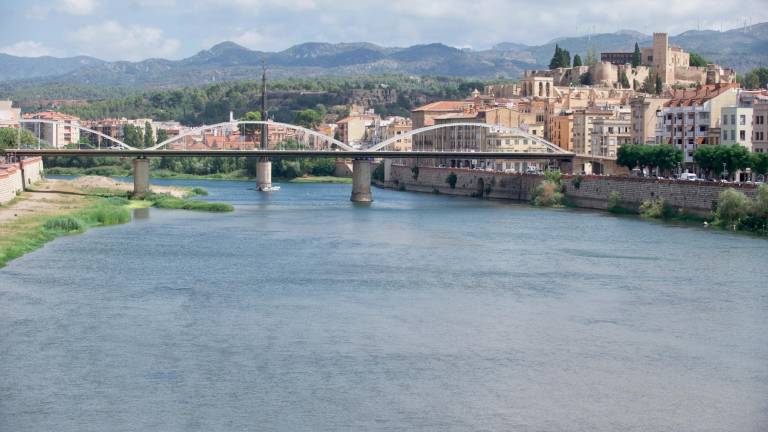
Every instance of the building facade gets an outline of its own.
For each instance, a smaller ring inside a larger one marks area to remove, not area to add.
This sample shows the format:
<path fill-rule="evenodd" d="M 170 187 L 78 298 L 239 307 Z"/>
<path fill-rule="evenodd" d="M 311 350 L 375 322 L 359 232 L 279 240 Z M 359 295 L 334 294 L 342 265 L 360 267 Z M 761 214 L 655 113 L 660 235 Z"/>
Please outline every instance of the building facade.
<path fill-rule="evenodd" d="M 738 144 L 752 151 L 753 125 L 753 108 L 747 107 L 728 106 L 721 108 L 721 115 L 720 132 L 721 138 L 720 143 L 726 145 Z"/>
<path fill-rule="evenodd" d="M 766 103 L 761 103 L 753 105 L 753 136 L 752 143 L 753 151 L 759 153 L 768 153 L 768 102 Z"/>

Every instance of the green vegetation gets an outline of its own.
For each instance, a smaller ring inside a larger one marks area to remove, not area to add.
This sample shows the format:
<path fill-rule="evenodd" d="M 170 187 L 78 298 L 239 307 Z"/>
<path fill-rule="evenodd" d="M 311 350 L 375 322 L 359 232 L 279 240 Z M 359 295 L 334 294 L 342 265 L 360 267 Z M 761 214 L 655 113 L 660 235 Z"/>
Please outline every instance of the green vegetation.
<path fill-rule="evenodd" d="M 199 187 L 194 187 L 191 191 L 191 195 L 206 196 L 208 195 L 208 191 L 206 189 Z"/>
<path fill-rule="evenodd" d="M 723 169 L 727 170 L 730 177 L 738 170 L 750 168 L 757 174 L 768 174 L 768 154 L 762 153 L 756 153 L 752 154 L 745 148 L 737 144 L 732 145 L 703 145 L 698 147 L 694 153 L 693 157 L 698 166 L 707 172 L 711 177 L 717 177 L 723 174 Z"/>
<path fill-rule="evenodd" d="M 372 176 L 373 179 L 381 182 L 385 181 L 385 167 L 383 162 L 382 162 L 377 165 L 376 166 L 373 171 Z"/>
<path fill-rule="evenodd" d="M 0 149 L 14 148 L 19 146 L 19 137 L 21 140 L 21 145 L 32 145 L 37 143 L 37 139 L 32 133 L 32 132 L 26 129 L 20 129 L 4 127 L 0 129 Z"/>
<path fill-rule="evenodd" d="M 719 197 L 718 204 L 715 214 L 715 224 L 725 229 L 746 231 L 762 235 L 768 235 L 768 185 L 762 185 L 758 188 L 756 197 L 752 199 L 748 197 L 743 193 L 729 188 L 722 192 Z"/>
<path fill-rule="evenodd" d="M 636 214 L 636 212 L 629 209 L 625 208 L 621 205 L 621 194 L 617 191 L 612 191 L 609 196 L 609 200 L 607 209 L 610 213 L 619 214 Z"/>
<path fill-rule="evenodd" d="M 457 181 L 457 175 L 453 172 L 452 172 L 447 176 L 446 181 L 446 183 L 449 184 L 449 185 L 451 189 L 455 189 Z"/>
<path fill-rule="evenodd" d="M 646 201 L 640 206 L 640 215 L 645 218 L 662 219 L 670 219 L 676 216 L 675 210 L 664 199 L 660 198 L 659 199 Z"/>
<path fill-rule="evenodd" d="M 169 195 L 157 194 L 152 194 L 145 199 L 152 202 L 153 207 L 164 209 L 177 209 L 212 212 L 230 212 L 234 211 L 234 206 L 224 203 L 208 202 L 174 197 Z"/>
<path fill-rule="evenodd" d="M 743 88 L 750 89 L 765 89 L 768 85 L 768 67 L 759 67 L 754 69 L 742 76 L 737 76 L 737 81 L 741 84 Z"/>
<path fill-rule="evenodd" d="M 651 169 L 656 168 L 661 172 L 668 171 L 675 167 L 682 162 L 682 151 L 676 149 L 671 145 L 655 145 L 634 144 L 630 145 L 625 145 L 620 147 L 617 154 L 617 164 L 626 167 L 631 170 L 637 167 L 642 169 L 647 168 Z"/>
<path fill-rule="evenodd" d="M 656 95 L 660 95 L 663 91 L 663 83 L 660 75 L 659 74 L 655 74 L 655 86 L 654 91 Z"/>
<path fill-rule="evenodd" d="M 61 111 L 87 119 L 118 117 L 137 118 L 152 118 L 158 121 L 176 120 L 188 125 L 211 124 L 223 121 L 228 118 L 230 112 L 245 113 L 253 110 L 260 98 L 260 80 L 223 82 L 204 86 L 167 90 L 130 91 L 106 87 L 66 85 L 46 85 L 44 90 L 31 87 L 9 89 L 5 96 L 15 100 L 28 100 L 38 98 L 41 93 L 51 98 L 74 99 L 86 99 L 92 101 L 83 106 L 62 107 Z M 317 120 L 317 113 L 329 112 L 339 115 L 345 114 L 346 105 L 354 89 L 371 90 L 383 85 L 397 92 L 397 100 L 386 104 L 372 106 L 378 114 L 408 116 L 418 100 L 452 100 L 464 98 L 475 88 L 482 88 L 484 83 L 480 81 L 446 77 L 419 77 L 396 75 L 376 76 L 305 78 L 284 78 L 270 81 L 270 115 L 276 121 L 291 122 L 298 119 L 304 126 Z M 158 134 L 157 142 L 165 141 L 162 137 Z M 304 112 L 310 107 L 316 112 Z"/>
<path fill-rule="evenodd" d="M 48 216 L 37 216 L 21 218 L 3 226 L 0 238 L 0 267 L 4 266 L 7 262 L 39 248 L 46 243 L 60 236 L 80 232 L 92 227 L 126 223 L 131 219 L 131 212 L 122 202 L 118 203 L 112 200 L 103 198 L 89 198 L 90 202 L 83 207 L 64 214 Z"/>
<path fill-rule="evenodd" d="M 352 184 L 352 178 L 350 177 L 320 176 L 307 176 L 303 177 L 297 177 L 289 180 L 290 183 L 327 183 L 348 184 Z"/>
<path fill-rule="evenodd" d="M 621 87 L 625 89 L 629 89 L 631 85 L 630 84 L 627 76 L 623 69 L 620 75 L 620 83 Z"/>
<path fill-rule="evenodd" d="M 562 207 L 564 204 L 564 194 L 562 193 L 561 174 L 559 171 L 547 171 L 544 176 L 544 180 L 538 185 L 536 187 L 533 192 L 533 204 L 537 206 L 548 207 Z"/>
<path fill-rule="evenodd" d="M 704 58 L 699 54 L 694 52 L 690 52 L 690 63 L 689 61 L 690 66 L 701 67 L 705 67 L 712 62 Z"/>
<path fill-rule="evenodd" d="M 638 44 L 636 41 L 634 48 L 631 64 L 633 68 L 636 68 L 641 65 L 642 61 L 642 58 L 640 49 Z"/>
<path fill-rule="evenodd" d="M 551 60 L 549 65 L 549 69 L 564 68 L 571 67 L 571 57 L 569 51 L 561 48 L 556 44 L 555 52 Z"/>
<path fill-rule="evenodd" d="M 573 58 L 573 67 L 579 67 L 583 65 L 581 57 L 580 58 L 579 54 L 575 54 Z"/>

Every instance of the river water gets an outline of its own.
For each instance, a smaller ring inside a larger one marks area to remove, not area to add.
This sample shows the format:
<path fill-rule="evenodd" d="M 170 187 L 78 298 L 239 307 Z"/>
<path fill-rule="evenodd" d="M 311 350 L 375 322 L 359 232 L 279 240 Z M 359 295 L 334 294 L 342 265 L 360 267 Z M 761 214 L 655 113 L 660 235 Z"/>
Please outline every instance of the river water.
<path fill-rule="evenodd" d="M 165 181 L 172 184 L 201 185 L 211 192 L 209 199 L 235 204 L 233 214 L 212 214 L 153 209 L 125 225 L 91 230 L 82 235 L 60 238 L 0 269 L 0 431 L 469 431 L 768 431 L 768 240 L 692 227 L 673 226 L 585 211 L 540 209 L 514 204 L 376 189 L 372 206 L 349 203 L 350 185 L 287 185 L 272 195 L 258 194 L 245 182 Z"/>

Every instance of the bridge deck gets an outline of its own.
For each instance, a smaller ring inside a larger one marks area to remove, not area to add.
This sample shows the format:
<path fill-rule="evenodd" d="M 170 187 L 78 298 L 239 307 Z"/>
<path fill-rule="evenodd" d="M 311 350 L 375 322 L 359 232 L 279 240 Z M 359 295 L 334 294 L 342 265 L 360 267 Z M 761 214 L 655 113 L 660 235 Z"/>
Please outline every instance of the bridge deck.
<path fill-rule="evenodd" d="M 576 154 L 570 153 L 521 153 L 499 152 L 470 152 L 466 151 L 448 152 L 414 151 L 336 151 L 304 150 L 140 150 L 111 150 L 107 149 L 95 150 L 69 149 L 7 149 L 2 152 L 7 156 L 67 156 L 100 157 L 110 156 L 115 157 L 137 157 L 141 158 L 162 157 L 249 157 L 314 158 L 330 157 L 339 158 L 453 158 L 476 159 L 551 160 L 572 160 Z"/>

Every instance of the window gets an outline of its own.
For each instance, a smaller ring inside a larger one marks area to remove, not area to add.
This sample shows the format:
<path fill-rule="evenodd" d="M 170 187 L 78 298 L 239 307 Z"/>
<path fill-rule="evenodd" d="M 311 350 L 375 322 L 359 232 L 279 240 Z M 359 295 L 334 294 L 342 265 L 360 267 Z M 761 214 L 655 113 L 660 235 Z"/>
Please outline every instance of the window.
<path fill-rule="evenodd" d="M 735 114 L 731 114 L 730 118 L 731 124 L 736 124 L 736 118 Z"/>
<path fill-rule="evenodd" d="M 730 133 L 730 139 L 731 141 L 735 141 L 735 130 L 731 130 Z"/>
<path fill-rule="evenodd" d="M 708 131 L 708 126 L 704 125 L 700 125 L 699 127 L 699 131 L 701 132 L 705 132 Z"/>
<path fill-rule="evenodd" d="M 725 129 L 722 133 L 723 137 L 722 136 L 723 141 L 727 141 L 727 135 L 728 135 L 726 130 Z"/>
<path fill-rule="evenodd" d="M 746 140 L 745 131 L 743 130 L 742 129 L 739 133 L 739 138 L 742 142 Z"/>
<path fill-rule="evenodd" d="M 722 118 L 722 123 L 723 125 L 727 125 L 728 123 L 728 116 L 726 115 L 725 114 Z"/>
<path fill-rule="evenodd" d="M 739 118 L 739 124 L 741 125 L 745 125 L 746 123 L 746 116 L 744 115 L 740 115 Z"/>

